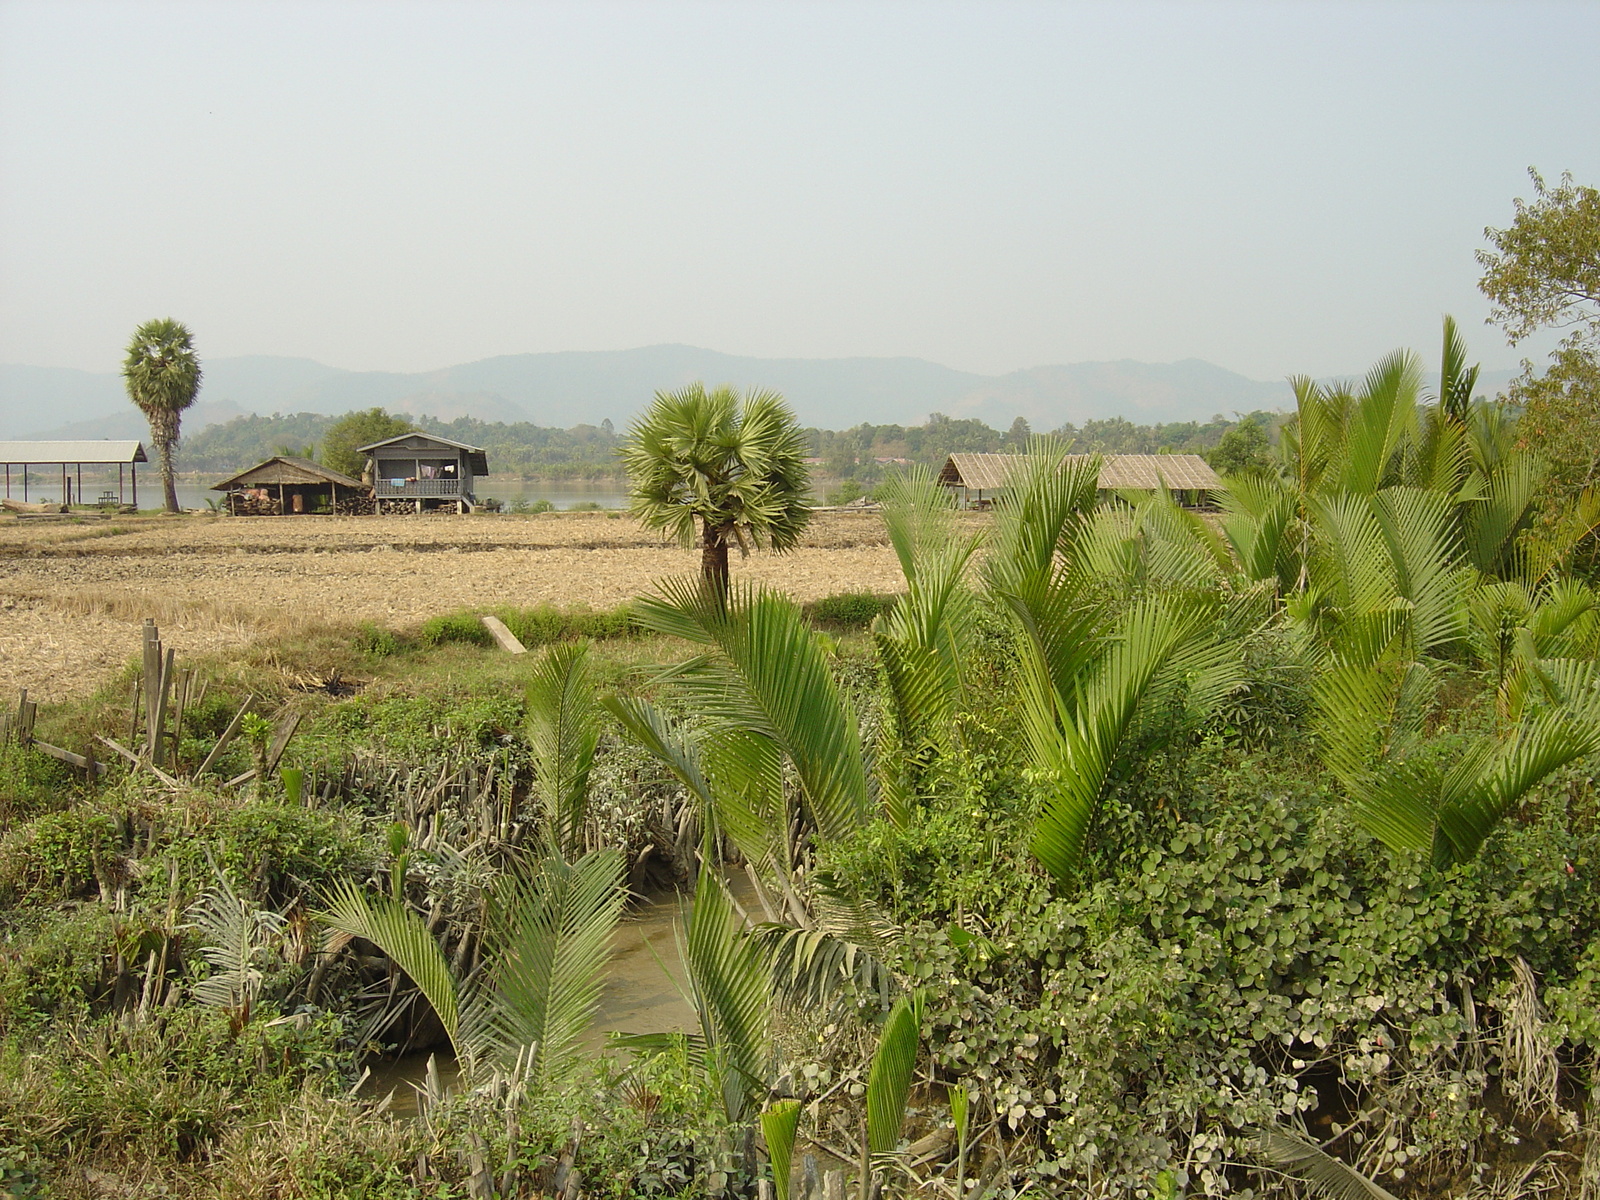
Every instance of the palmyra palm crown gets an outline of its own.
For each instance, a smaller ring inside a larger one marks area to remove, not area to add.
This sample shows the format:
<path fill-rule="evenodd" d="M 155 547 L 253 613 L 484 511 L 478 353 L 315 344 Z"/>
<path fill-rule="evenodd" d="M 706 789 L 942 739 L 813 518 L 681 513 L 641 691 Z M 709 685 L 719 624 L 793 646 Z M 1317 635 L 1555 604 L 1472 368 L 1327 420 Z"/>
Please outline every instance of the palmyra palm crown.
<path fill-rule="evenodd" d="M 634 425 L 622 454 L 632 479 L 632 512 L 647 528 L 670 530 L 687 549 L 701 535 L 703 578 L 722 592 L 727 592 L 729 546 L 736 542 L 746 552 L 750 544 L 782 551 L 794 548 L 809 519 L 805 438 L 792 412 L 778 393 L 761 390 L 740 394 L 727 385 L 708 392 L 700 382 L 674 392 L 659 392 L 649 410 Z"/>
<path fill-rule="evenodd" d="M 172 451 L 178 440 L 181 413 L 195 402 L 202 379 L 201 366 L 193 348 L 192 335 L 185 325 L 169 318 L 150 320 L 137 328 L 129 344 L 122 373 L 130 399 L 143 412 L 149 422 L 152 442 L 160 456 L 160 467 L 166 511 L 178 512 Z"/>

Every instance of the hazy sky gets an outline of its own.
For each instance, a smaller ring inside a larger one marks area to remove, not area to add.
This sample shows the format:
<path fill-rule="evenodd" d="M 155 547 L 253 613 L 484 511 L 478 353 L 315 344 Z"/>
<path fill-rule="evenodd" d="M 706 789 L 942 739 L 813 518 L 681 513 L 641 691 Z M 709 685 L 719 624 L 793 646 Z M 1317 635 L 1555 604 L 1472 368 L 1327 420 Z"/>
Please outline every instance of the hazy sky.
<path fill-rule="evenodd" d="M 1486 368 L 1515 363 L 1475 287 L 1483 226 L 1508 223 L 1530 165 L 1600 185 L 1600 4 L 761 3 L 169 3 L 0 0 L 0 361 L 111 371 L 137 322 L 168 314 L 190 323 L 203 356 L 295 354 L 345 368 L 419 370 L 509 353 L 684 343 L 761 356 L 911 355 L 986 373 L 1081 360 L 1203 358 L 1259 378 L 1356 372 L 1398 344 L 1435 358 L 1440 314 L 1456 313 Z"/>

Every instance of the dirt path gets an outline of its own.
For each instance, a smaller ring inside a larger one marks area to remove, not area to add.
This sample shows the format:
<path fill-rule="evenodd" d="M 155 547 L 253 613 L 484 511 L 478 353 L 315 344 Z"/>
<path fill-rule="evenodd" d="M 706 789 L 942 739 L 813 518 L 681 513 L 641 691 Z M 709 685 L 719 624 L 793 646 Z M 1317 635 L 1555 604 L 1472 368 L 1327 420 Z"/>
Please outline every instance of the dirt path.
<path fill-rule="evenodd" d="M 526 517 L 493 515 L 400 517 L 130 518 L 108 521 L 0 520 L 0 698 L 25 685 L 41 700 L 89 692 L 137 652 L 141 619 L 155 617 L 168 643 L 189 654 L 239 645 L 290 625 L 372 621 L 395 628 L 414 628 L 431 616 L 472 605 L 612 606 L 650 587 L 653 580 L 696 570 L 699 552 L 680 550 L 626 518 L 597 513 L 563 513 Z M 804 600 L 850 590 L 891 591 L 901 586 L 897 563 L 874 513 L 820 513 L 799 550 L 787 556 L 756 554 L 734 566 L 736 577 L 763 581 Z"/>

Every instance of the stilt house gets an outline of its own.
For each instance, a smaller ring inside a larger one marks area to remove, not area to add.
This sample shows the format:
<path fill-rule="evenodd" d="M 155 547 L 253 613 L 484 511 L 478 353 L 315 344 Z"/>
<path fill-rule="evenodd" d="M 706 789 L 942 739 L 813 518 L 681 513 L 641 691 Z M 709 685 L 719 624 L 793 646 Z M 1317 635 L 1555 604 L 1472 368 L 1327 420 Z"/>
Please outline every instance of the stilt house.
<path fill-rule="evenodd" d="M 413 432 L 358 448 L 358 452 L 369 456 L 373 494 L 380 511 L 393 511 L 413 501 L 417 512 L 447 508 L 469 513 L 475 505 L 474 480 L 488 474 L 485 450 L 422 432 Z"/>

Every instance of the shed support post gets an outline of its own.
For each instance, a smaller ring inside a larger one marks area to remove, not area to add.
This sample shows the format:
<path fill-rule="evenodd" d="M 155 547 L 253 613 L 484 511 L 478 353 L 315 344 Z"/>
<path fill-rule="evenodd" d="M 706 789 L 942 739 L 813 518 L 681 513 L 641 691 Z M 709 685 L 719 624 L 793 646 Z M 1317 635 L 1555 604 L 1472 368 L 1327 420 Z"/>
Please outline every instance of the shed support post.
<path fill-rule="evenodd" d="M 137 470 L 136 463 L 129 463 L 129 469 L 131 480 L 132 505 L 137 509 L 138 504 L 137 481 Z"/>
<path fill-rule="evenodd" d="M 124 502 L 124 474 L 123 465 L 119 461 L 118 466 L 118 500 L 119 508 Z"/>

